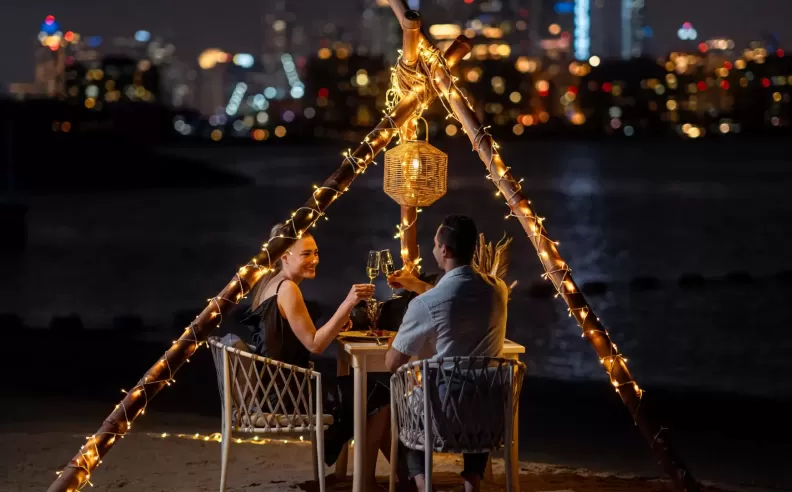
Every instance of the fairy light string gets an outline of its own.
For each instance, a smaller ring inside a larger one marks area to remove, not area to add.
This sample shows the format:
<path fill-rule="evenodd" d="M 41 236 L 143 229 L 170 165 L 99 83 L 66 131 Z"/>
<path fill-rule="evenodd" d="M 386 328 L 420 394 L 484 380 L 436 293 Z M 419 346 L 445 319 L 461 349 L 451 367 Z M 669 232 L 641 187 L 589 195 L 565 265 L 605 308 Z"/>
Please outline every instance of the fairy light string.
<path fill-rule="evenodd" d="M 148 437 L 160 439 L 166 439 L 171 438 L 197 441 L 212 442 L 222 442 L 222 433 L 200 434 L 201 433 L 187 434 L 182 433 L 172 434 L 164 432 L 162 433 L 147 433 Z M 249 438 L 232 437 L 231 442 L 238 444 L 249 444 L 260 445 L 273 443 L 278 444 L 292 444 L 305 445 L 310 444 L 310 441 L 306 441 L 303 436 L 299 436 L 299 439 L 267 438 L 261 438 L 257 435 Z"/>

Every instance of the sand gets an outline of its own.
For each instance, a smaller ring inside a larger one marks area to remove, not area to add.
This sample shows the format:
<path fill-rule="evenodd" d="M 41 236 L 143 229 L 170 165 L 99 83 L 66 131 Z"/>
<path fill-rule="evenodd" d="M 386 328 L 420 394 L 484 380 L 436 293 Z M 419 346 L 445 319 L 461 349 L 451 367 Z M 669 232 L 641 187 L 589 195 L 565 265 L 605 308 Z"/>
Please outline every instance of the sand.
<path fill-rule="evenodd" d="M 161 413 L 140 420 L 134 432 L 115 446 L 92 476 L 93 487 L 85 490 L 108 491 L 122 490 L 137 492 L 217 491 L 219 487 L 220 443 L 201 437 L 217 430 L 220 421 L 195 415 Z M 96 421 L 94 415 L 102 412 L 103 407 L 97 404 L 50 400 L 52 407 L 61 411 L 62 418 L 47 422 L 47 400 L 14 399 L 3 403 L 13 406 L 8 420 L 4 418 L 0 427 L 0 453 L 4 458 L 6 472 L 0 480 L 0 491 L 42 491 L 55 479 L 55 473 L 77 450 Z M 293 438 L 287 443 L 272 441 L 265 444 L 232 443 L 229 479 L 229 491 L 319 490 L 312 480 L 310 445 Z M 631 477 L 556 466 L 551 464 L 522 462 L 521 467 L 522 490 L 535 492 L 666 491 L 671 489 L 667 481 L 654 478 Z M 452 455 L 435 455 L 435 480 L 439 491 L 460 490 L 461 480 L 457 474 L 461 467 L 461 457 Z M 494 461 L 495 483 L 485 483 L 484 490 L 503 490 L 503 461 L 497 457 Z M 381 455 L 378 464 L 379 482 L 386 487 L 389 467 Z M 351 491 L 351 479 L 331 484 L 330 491 Z M 750 490 L 720 487 L 706 487 L 707 491 Z M 24 415 L 13 412 L 13 408 L 27 408 Z M 177 432 L 189 433 L 189 437 L 176 437 Z M 198 439 L 193 438 L 195 432 L 201 433 Z"/>

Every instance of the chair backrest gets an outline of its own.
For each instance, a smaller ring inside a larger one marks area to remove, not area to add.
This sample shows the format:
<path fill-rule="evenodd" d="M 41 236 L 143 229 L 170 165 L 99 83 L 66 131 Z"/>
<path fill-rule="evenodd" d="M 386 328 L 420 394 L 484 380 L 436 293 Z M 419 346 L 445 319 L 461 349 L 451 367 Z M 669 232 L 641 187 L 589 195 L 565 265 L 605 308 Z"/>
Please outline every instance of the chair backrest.
<path fill-rule="evenodd" d="M 227 410 L 231 412 L 232 426 L 237 429 L 261 432 L 286 432 L 303 430 L 313 424 L 314 392 L 314 381 L 321 377 L 319 373 L 310 369 L 302 368 L 253 354 L 243 348 L 225 344 L 216 337 L 210 337 L 208 341 L 214 358 L 224 417 Z"/>
<path fill-rule="evenodd" d="M 425 405 L 430 409 L 433 442 L 429 448 L 439 452 L 475 453 L 496 450 L 503 445 L 506 428 L 512 418 L 516 418 L 515 408 L 518 401 L 526 366 L 517 360 L 486 357 L 452 357 L 408 363 L 399 368 L 391 379 L 391 389 L 399 426 L 399 436 L 403 443 L 411 449 L 424 449 L 423 417 Z"/>

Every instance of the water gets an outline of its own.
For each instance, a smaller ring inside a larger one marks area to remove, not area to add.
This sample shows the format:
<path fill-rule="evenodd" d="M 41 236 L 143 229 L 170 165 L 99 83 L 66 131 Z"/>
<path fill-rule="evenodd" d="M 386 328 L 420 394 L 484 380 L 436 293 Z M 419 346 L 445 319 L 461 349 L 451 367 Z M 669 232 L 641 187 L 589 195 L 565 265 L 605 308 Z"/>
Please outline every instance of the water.
<path fill-rule="evenodd" d="M 548 227 L 579 284 L 602 281 L 607 289 L 588 299 L 627 358 L 637 380 L 645 385 L 683 386 L 773 396 L 792 396 L 792 340 L 787 297 L 792 293 L 792 281 L 778 273 L 792 271 L 792 205 L 787 190 L 792 180 L 792 163 L 786 142 L 710 142 L 566 143 L 562 142 L 506 143 L 502 152 Z M 0 312 L 17 312 L 31 326 L 47 326 L 53 316 L 77 313 L 89 328 L 108 327 L 113 316 L 135 314 L 169 341 L 175 333 L 171 325 L 175 311 L 200 309 L 260 247 L 272 225 L 308 198 L 311 184 L 320 182 L 340 164 L 340 147 L 163 149 L 164 153 L 200 158 L 255 178 L 255 186 L 235 188 L 69 193 L 29 196 L 29 248 L 24 256 L 0 261 L 4 296 L 0 296 Z M 466 144 L 441 144 L 450 154 L 449 194 L 419 216 L 419 237 L 426 267 L 432 267 L 431 243 L 434 230 L 445 213 L 464 213 L 473 216 L 489 239 L 496 240 L 505 232 L 515 237 L 509 280 L 520 280 L 510 306 L 509 337 L 527 346 L 526 362 L 531 375 L 574 380 L 605 378 L 604 371 L 560 299 L 531 296 L 532 287 L 542 282 L 539 261 L 516 220 L 504 221 L 507 209 L 485 177 L 485 170 Z M 399 217 L 398 207 L 381 190 L 381 164 L 358 179 L 315 229 L 322 257 L 317 280 L 305 284 L 305 295 L 332 308 L 343 299 L 351 283 L 367 282 L 365 260 L 368 249 L 399 249 L 393 235 Z M 702 275 L 708 282 L 696 289 L 680 287 L 678 280 L 685 274 Z M 643 291 L 630 287 L 634 278 L 643 276 L 655 278 L 660 287 Z M 391 293 L 380 277 L 377 297 L 387 298 Z"/>

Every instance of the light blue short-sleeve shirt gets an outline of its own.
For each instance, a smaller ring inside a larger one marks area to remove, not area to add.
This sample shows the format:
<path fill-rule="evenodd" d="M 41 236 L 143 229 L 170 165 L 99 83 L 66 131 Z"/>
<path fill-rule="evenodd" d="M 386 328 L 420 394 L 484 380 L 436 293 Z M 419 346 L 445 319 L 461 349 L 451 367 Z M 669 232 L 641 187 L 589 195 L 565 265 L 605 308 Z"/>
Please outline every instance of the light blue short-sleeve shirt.
<path fill-rule="evenodd" d="M 470 266 L 462 266 L 447 272 L 434 287 L 411 301 L 392 345 L 394 349 L 404 354 L 420 358 L 464 356 L 481 356 L 498 357 L 502 352 L 506 330 L 508 289 L 503 281 L 491 276 L 478 273 Z"/>

